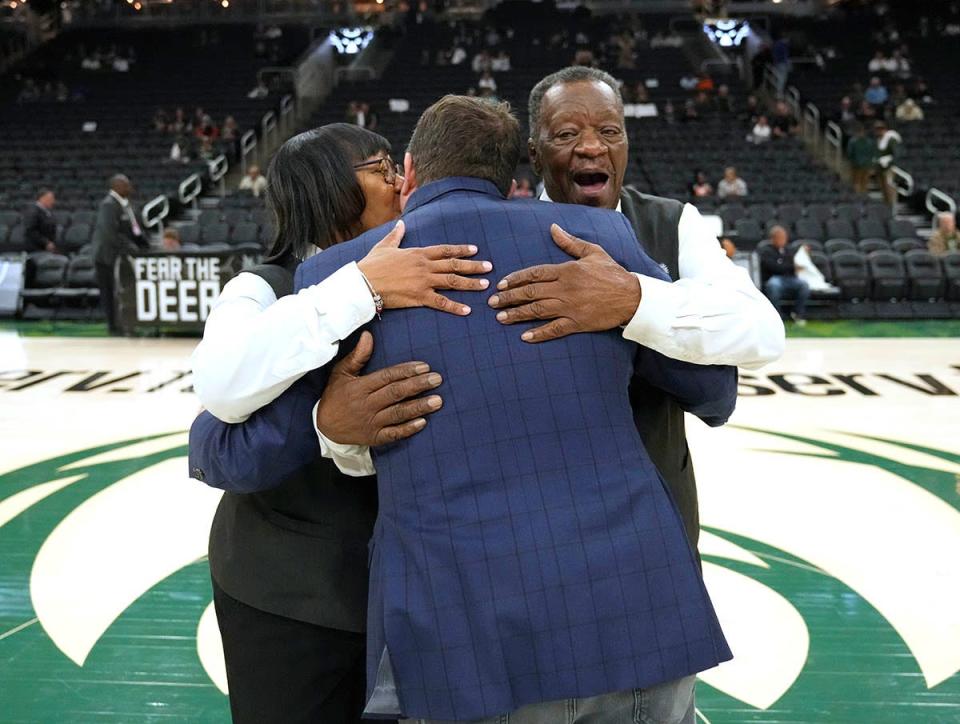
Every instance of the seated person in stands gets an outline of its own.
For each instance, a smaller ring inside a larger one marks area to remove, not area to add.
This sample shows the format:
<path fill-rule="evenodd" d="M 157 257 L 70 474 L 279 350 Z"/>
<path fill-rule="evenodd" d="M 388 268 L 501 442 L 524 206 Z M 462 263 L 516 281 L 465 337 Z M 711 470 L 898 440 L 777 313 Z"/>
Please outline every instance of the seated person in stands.
<path fill-rule="evenodd" d="M 943 255 L 949 252 L 955 252 L 960 251 L 960 232 L 958 232 L 956 225 L 956 218 L 953 213 L 947 212 L 943 212 L 937 215 L 937 228 L 928 240 L 928 249 L 932 254 L 939 255 Z"/>
<path fill-rule="evenodd" d="M 201 139 L 208 139 L 212 141 L 218 139 L 220 134 L 220 131 L 214 123 L 210 115 L 204 114 L 201 119 L 195 130 L 195 135 Z"/>
<path fill-rule="evenodd" d="M 172 227 L 168 227 L 164 229 L 162 237 L 162 248 L 166 251 L 172 252 L 179 251 L 181 247 L 181 241 L 179 231 Z"/>
<path fill-rule="evenodd" d="M 521 177 L 518 181 L 516 187 L 513 191 L 510 197 L 513 198 L 534 198 L 534 190 L 529 178 L 525 177 Z"/>
<path fill-rule="evenodd" d="M 795 259 L 797 249 L 791 250 L 787 248 L 788 234 L 783 226 L 775 226 L 770 229 L 770 246 L 764 245 L 758 249 L 764 292 L 778 311 L 784 317 L 781 303 L 785 295 L 792 295 L 796 300 L 794 310 L 790 315 L 799 327 L 805 325 L 805 311 L 810 292 L 809 284 L 797 277 Z"/>
<path fill-rule="evenodd" d="M 24 213 L 24 230 L 26 242 L 30 252 L 44 252 L 57 253 L 56 239 L 57 235 L 57 225 L 52 215 L 52 210 L 55 204 L 55 196 L 52 190 L 42 189 L 39 193 L 35 203 Z"/>
<path fill-rule="evenodd" d="M 883 109 L 889 98 L 889 93 L 886 87 L 882 83 L 879 77 L 875 76 L 870 80 L 869 86 L 864 94 L 864 98 L 869 104 L 873 106 L 878 113 L 882 115 Z"/>
<path fill-rule="evenodd" d="M 748 190 L 746 182 L 738 176 L 735 167 L 730 166 L 725 169 L 723 178 L 718 184 L 717 193 L 720 199 L 733 200 L 748 196 Z"/>
<path fill-rule="evenodd" d="M 787 104 L 781 101 L 776 103 L 770 124 L 774 138 L 783 138 L 788 137 L 797 133 L 799 127 Z"/>
<path fill-rule="evenodd" d="M 241 191 L 250 191 L 252 195 L 258 198 L 264 193 L 267 187 L 267 179 L 261 174 L 259 166 L 255 165 L 251 165 L 248 169 L 247 173 L 241 181 L 238 188 Z"/>
<path fill-rule="evenodd" d="M 494 93 L 497 91 L 497 84 L 490 71 L 484 71 L 477 83 L 478 89 L 487 89 Z"/>
<path fill-rule="evenodd" d="M 494 72 L 509 72 L 512 68 L 510 56 L 506 52 L 505 50 L 500 50 L 496 57 L 491 60 L 491 67 Z"/>
<path fill-rule="evenodd" d="M 729 85 L 722 84 L 718 87 L 716 96 L 713 101 L 714 108 L 718 113 L 725 114 L 732 114 L 734 110 L 733 98 L 730 94 Z"/>
<path fill-rule="evenodd" d="M 764 143 L 769 141 L 772 134 L 772 130 L 765 115 L 760 115 L 757 120 L 747 140 L 756 144 Z"/>
<path fill-rule="evenodd" d="M 925 114 L 922 108 L 911 98 L 907 98 L 896 108 L 895 117 L 899 121 L 906 122 L 921 121 L 925 119 Z"/>
<path fill-rule="evenodd" d="M 714 190 L 712 185 L 708 180 L 706 174 L 702 171 L 697 171 L 693 182 L 690 187 L 691 196 L 697 198 L 701 198 L 713 196 Z"/>

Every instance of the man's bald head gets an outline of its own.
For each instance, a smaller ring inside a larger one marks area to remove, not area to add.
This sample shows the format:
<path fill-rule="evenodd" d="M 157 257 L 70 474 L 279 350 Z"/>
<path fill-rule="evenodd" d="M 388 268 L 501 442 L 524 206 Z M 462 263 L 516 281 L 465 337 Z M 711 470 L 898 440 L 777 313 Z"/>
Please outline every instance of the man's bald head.
<path fill-rule="evenodd" d="M 122 174 L 117 174 L 109 178 L 109 189 L 122 197 L 127 198 L 132 191 L 132 185 L 128 177 Z"/>

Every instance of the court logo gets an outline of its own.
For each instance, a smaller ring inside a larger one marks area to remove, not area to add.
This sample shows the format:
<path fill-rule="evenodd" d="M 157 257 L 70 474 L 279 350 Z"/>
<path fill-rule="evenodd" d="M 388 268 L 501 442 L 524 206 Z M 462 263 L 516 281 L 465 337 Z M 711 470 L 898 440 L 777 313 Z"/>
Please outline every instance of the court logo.
<path fill-rule="evenodd" d="M 919 720 L 908 714 L 935 694 L 944 705 L 960 705 L 960 579 L 955 551 L 960 550 L 960 522 L 956 486 L 960 455 L 894 440 L 846 436 L 847 443 L 738 428 L 732 434 L 746 436 L 742 451 L 764 471 L 723 485 L 729 505 L 717 504 L 709 479 L 703 485 L 703 574 L 737 658 L 703 675 L 697 698 L 702 719 L 713 724 L 768 720 L 773 707 L 791 711 L 798 721 L 888 724 Z M 0 706 L 12 720 L 43 721 L 90 719 L 94 712 L 133 722 L 158 714 L 187 721 L 229 721 L 222 662 L 205 557 L 209 527 L 221 494 L 188 478 L 184 432 L 130 440 L 64 455 L 0 475 L 0 547 L 3 551 L 4 596 L 0 597 Z"/>

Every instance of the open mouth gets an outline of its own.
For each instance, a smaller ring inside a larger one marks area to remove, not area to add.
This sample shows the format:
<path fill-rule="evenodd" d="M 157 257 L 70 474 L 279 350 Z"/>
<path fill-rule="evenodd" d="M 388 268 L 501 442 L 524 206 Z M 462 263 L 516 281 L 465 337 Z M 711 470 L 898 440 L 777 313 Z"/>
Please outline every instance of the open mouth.
<path fill-rule="evenodd" d="M 596 195 L 602 193 L 606 186 L 609 180 L 609 175 L 601 171 L 591 171 L 587 172 L 578 172 L 573 174 L 573 181 L 580 191 L 588 195 Z"/>

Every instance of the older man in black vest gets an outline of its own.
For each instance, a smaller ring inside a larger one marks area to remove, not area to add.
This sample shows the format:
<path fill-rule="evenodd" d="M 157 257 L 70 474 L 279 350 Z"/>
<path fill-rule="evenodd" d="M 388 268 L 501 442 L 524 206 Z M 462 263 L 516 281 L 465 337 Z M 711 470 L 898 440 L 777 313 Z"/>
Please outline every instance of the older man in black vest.
<path fill-rule="evenodd" d="M 676 359 L 703 364 L 728 364 L 754 368 L 779 357 L 784 347 L 784 327 L 776 311 L 743 271 L 728 260 L 711 229 L 693 206 L 671 199 L 647 195 L 622 186 L 628 162 L 629 145 L 618 84 L 609 74 L 588 67 L 569 67 L 544 78 L 532 90 L 529 102 L 530 137 L 527 145 L 533 166 L 544 182 L 543 200 L 596 206 L 619 210 L 629 219 L 646 252 L 667 270 L 673 283 L 631 273 L 617 264 L 599 247 L 557 231 L 555 241 L 577 259 L 566 264 L 535 267 L 508 275 L 490 301 L 504 324 L 541 318 L 548 323 L 524 333 L 523 339 L 533 344 L 569 334 L 622 327 L 625 337 Z M 686 439 L 683 413 L 672 399 L 638 379 L 629 390 L 635 410 L 644 410 L 635 417 L 644 443 L 671 489 L 693 546 L 698 545 L 699 521 L 695 477 Z"/>

